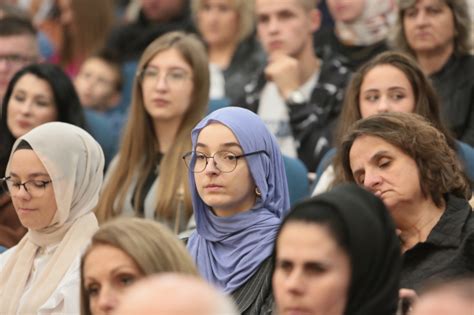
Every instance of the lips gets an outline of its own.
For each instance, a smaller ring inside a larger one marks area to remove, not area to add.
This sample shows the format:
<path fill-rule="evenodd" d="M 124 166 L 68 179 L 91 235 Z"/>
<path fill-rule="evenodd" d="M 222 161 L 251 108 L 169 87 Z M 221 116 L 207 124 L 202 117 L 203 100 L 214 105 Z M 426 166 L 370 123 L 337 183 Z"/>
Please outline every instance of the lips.
<path fill-rule="evenodd" d="M 169 106 L 167 105 L 171 102 L 165 99 L 157 98 L 155 99 L 153 99 L 152 102 L 155 106 L 160 107 L 164 107 Z"/>
<path fill-rule="evenodd" d="M 221 190 L 223 187 L 223 186 L 215 184 L 209 184 L 204 187 L 206 191 L 210 191 L 213 192 Z"/>
<path fill-rule="evenodd" d="M 272 41 L 269 43 L 269 47 L 271 51 L 272 50 L 278 49 L 283 47 L 283 42 L 278 40 L 274 40 L 276 41 Z"/>
<path fill-rule="evenodd" d="M 29 128 L 30 128 L 32 124 L 30 122 L 23 120 L 17 120 L 16 122 L 19 127 L 24 129 Z"/>
<path fill-rule="evenodd" d="M 313 313 L 309 310 L 305 308 L 299 307 L 289 307 L 284 309 L 284 313 L 282 314 L 289 315 L 308 315 Z"/>
<path fill-rule="evenodd" d="M 19 209 L 18 207 L 18 212 L 25 213 L 31 213 L 37 210 L 33 208 L 24 208 L 20 207 Z"/>

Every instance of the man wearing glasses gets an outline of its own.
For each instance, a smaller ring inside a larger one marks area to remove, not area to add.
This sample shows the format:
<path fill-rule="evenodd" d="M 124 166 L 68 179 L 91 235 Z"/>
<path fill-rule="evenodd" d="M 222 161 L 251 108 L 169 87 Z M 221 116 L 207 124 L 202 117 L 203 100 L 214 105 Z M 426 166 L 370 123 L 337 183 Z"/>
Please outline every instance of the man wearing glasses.
<path fill-rule="evenodd" d="M 7 17 L 0 19 L 0 101 L 3 100 L 4 94 L 7 88 L 9 82 L 15 73 L 23 67 L 29 64 L 39 61 L 39 48 L 37 42 L 37 36 L 36 31 L 31 22 L 26 19 L 15 17 Z"/>

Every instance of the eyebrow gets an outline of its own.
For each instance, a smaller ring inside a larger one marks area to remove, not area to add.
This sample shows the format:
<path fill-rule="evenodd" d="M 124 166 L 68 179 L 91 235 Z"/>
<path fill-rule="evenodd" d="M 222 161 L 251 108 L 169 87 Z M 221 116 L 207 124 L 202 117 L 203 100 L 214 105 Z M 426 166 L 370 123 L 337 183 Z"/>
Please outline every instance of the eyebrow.
<path fill-rule="evenodd" d="M 219 147 L 223 147 L 227 148 L 236 147 L 242 150 L 242 149 L 241 145 L 235 142 L 229 142 L 221 144 L 220 143 Z M 208 146 L 208 145 L 199 142 L 196 144 L 196 148 L 197 147 L 207 148 Z"/>
<path fill-rule="evenodd" d="M 42 176 L 45 176 L 49 177 L 49 174 L 41 172 L 34 172 L 36 173 L 28 174 L 29 175 L 26 177 L 31 178 Z M 9 176 L 12 177 L 21 177 L 16 174 L 17 173 L 11 172 Z"/>

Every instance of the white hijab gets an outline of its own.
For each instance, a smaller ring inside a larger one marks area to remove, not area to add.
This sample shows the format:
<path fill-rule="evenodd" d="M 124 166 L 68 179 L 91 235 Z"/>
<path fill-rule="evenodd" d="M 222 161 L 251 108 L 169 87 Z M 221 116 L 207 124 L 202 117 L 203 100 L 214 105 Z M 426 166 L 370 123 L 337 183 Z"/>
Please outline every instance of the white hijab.
<path fill-rule="evenodd" d="M 0 314 L 35 313 L 46 301 L 56 288 L 70 266 L 90 240 L 99 225 L 93 211 L 97 203 L 103 178 L 104 155 L 99 145 L 85 130 L 72 125 L 60 122 L 52 122 L 38 126 L 23 136 L 17 139 L 13 147 L 5 174 L 9 174 L 12 156 L 21 140 L 25 140 L 31 147 L 45 167 L 52 181 L 56 203 L 58 208 L 50 224 L 45 228 L 38 230 L 30 230 L 19 243 L 0 274 Z M 46 267 L 31 285 L 31 295 L 26 299 L 28 303 L 19 305 L 29 276 L 32 271 L 33 262 L 38 248 L 52 244 L 59 244 Z"/>

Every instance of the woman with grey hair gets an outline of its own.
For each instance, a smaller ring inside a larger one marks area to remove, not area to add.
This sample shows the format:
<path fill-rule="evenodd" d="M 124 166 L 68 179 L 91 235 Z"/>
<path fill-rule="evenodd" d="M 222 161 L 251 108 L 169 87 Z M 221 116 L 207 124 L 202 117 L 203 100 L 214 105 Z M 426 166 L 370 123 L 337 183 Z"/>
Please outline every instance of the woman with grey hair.
<path fill-rule="evenodd" d="M 466 0 L 401 0 L 399 4 L 399 16 L 397 29 L 394 39 L 394 43 L 396 47 L 412 55 L 418 62 L 426 75 L 430 76 L 442 101 L 442 113 L 455 137 L 474 146 L 474 56 L 469 54 L 473 44 L 470 38 L 471 28 L 471 22 Z"/>

